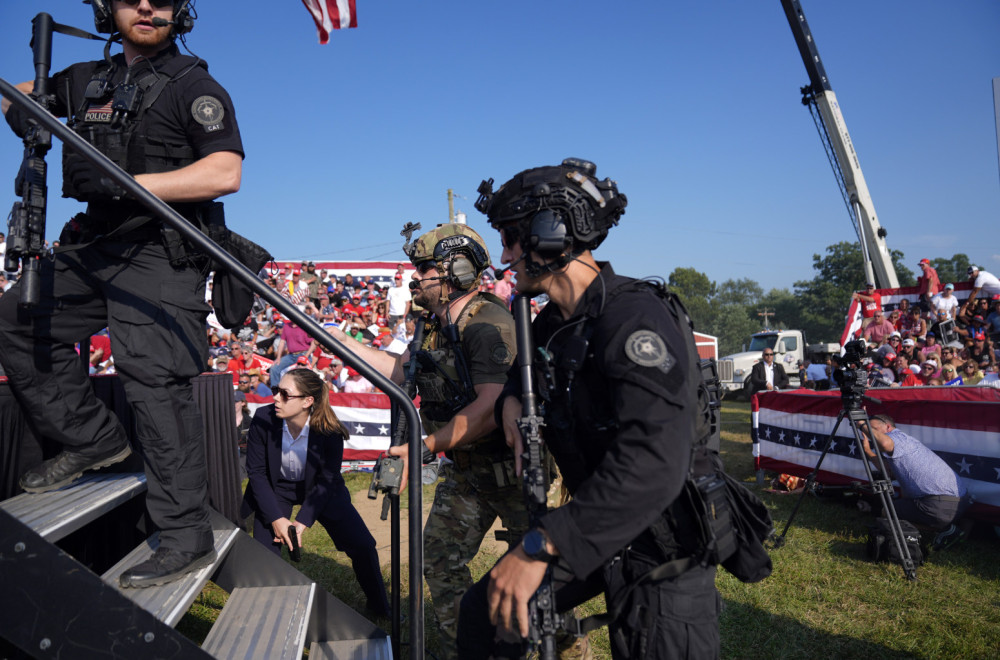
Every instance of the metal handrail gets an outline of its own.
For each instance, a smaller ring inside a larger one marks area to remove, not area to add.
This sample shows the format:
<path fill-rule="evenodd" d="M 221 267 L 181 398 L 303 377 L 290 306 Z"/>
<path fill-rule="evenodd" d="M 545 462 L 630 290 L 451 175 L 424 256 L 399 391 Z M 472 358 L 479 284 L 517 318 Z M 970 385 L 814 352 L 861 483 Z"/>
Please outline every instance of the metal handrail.
<path fill-rule="evenodd" d="M 71 130 L 29 96 L 4 79 L 0 77 L 0 93 L 56 136 L 67 146 L 71 147 L 145 206 L 158 218 L 176 230 L 196 247 L 304 330 L 320 344 L 343 360 L 345 364 L 357 370 L 400 407 L 408 422 L 409 463 L 410 499 L 409 510 L 410 658 L 422 659 L 424 652 L 422 581 L 423 568 L 422 537 L 421 441 L 419 416 L 413 401 L 393 382 L 346 348 L 314 320 L 260 280 L 255 273 L 238 261 L 167 204 L 147 190 L 106 156 Z"/>

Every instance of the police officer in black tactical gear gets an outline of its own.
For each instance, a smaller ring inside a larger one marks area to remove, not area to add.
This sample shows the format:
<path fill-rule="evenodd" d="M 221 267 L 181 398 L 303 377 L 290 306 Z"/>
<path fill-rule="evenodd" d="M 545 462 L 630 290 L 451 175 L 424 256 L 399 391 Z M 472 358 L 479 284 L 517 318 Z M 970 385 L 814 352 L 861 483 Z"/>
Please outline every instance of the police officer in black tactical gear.
<path fill-rule="evenodd" d="M 658 521 L 683 490 L 698 433 L 698 361 L 686 316 L 648 283 L 617 275 L 609 264 L 596 262 L 592 254 L 624 212 L 626 200 L 611 179 L 598 180 L 594 163 L 569 158 L 558 166 L 535 168 L 519 173 L 493 193 L 491 180 L 481 185 L 477 207 L 500 232 L 504 248 L 502 259 L 515 272 L 519 294 L 548 294 L 550 301 L 531 326 L 537 353 L 534 360 L 545 423 L 542 433 L 573 497 L 569 503 L 544 515 L 529 542 L 510 552 L 463 598 L 459 623 L 459 651 L 462 658 L 511 657 L 521 653 L 521 645 L 496 641 L 528 634 L 527 606 L 550 564 L 558 609 L 563 612 L 603 591 L 614 620 L 609 625 L 613 658 L 713 658 L 719 655 L 718 614 L 721 602 L 714 585 L 715 568 L 698 566 L 669 579 L 643 581 L 644 574 L 679 556 L 679 545 Z M 522 439 L 515 421 L 521 416 L 519 373 L 514 369 L 496 407 L 508 442 L 520 460 Z"/>
<path fill-rule="evenodd" d="M 28 492 L 45 492 L 69 484 L 85 471 L 120 462 L 131 452 L 125 431 L 112 412 L 95 398 L 73 345 L 108 326 L 115 362 L 136 420 L 136 436 L 146 464 L 148 514 L 160 531 L 160 545 L 151 558 L 126 570 L 121 577 L 123 587 L 142 587 L 165 583 L 215 561 L 207 498 L 202 419 L 193 397 L 191 381 L 207 362 L 205 283 L 207 260 L 186 250 L 183 242 L 82 157 L 66 147 L 63 166 L 63 195 L 88 203 L 86 212 L 78 215 L 62 230 L 60 251 L 41 265 L 41 303 L 28 309 L 18 306 L 18 294 L 0 298 L 0 358 L 15 394 L 37 432 L 62 444 L 62 453 L 23 474 L 19 484 Z M 123 52 L 100 61 L 76 64 L 53 76 L 54 114 L 67 117 L 70 127 L 136 178 L 138 182 L 189 219 L 204 224 L 211 212 L 217 219 L 221 205 L 211 200 L 239 190 L 243 149 L 230 98 L 199 58 L 180 55 L 174 39 L 194 26 L 189 0 L 90 0 L 98 30 L 120 38 Z M 15 132 L 22 134 L 27 119 L 5 100 L 2 111 Z M 18 86 L 30 92 L 30 82 Z"/>

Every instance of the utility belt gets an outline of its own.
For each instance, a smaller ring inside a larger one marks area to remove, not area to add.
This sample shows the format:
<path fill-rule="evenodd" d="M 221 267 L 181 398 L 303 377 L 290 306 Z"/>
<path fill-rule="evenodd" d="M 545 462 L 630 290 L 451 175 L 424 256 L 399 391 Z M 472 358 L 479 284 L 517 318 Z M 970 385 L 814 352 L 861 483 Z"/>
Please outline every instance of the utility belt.
<path fill-rule="evenodd" d="M 455 469 L 467 473 L 474 473 L 479 476 L 486 472 L 492 473 L 492 479 L 497 487 L 504 487 L 516 484 L 517 480 L 514 471 L 514 459 L 510 449 L 502 438 L 491 438 L 481 443 L 447 451 L 444 455 L 454 463 Z"/>

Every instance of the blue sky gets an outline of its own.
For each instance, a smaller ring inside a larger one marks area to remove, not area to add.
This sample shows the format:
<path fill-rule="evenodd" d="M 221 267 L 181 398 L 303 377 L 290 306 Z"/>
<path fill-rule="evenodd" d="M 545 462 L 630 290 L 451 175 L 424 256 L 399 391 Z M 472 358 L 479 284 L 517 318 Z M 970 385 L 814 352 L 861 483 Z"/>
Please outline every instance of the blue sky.
<path fill-rule="evenodd" d="M 403 222 L 418 221 L 426 228 L 448 220 L 447 189 L 455 189 L 456 205 L 485 236 L 498 266 L 499 241 L 473 206 L 479 181 L 492 176 L 498 185 L 518 171 L 575 156 L 596 161 L 599 176 L 615 178 L 630 202 L 622 221 L 597 253 L 628 275 L 668 275 L 676 266 L 693 267 L 717 281 L 747 276 L 769 289 L 813 278 L 812 256 L 834 242 L 856 239 L 809 113 L 800 103 L 799 89 L 808 80 L 779 1 L 662 2 L 526 1 L 491 3 L 450 0 L 415 2 L 358 0 L 359 29 L 332 33 L 329 44 L 320 47 L 311 18 L 299 1 L 197 1 L 198 21 L 187 42 L 233 96 L 247 154 L 241 191 L 225 199 L 229 224 L 284 259 L 351 260 L 399 258 Z M 1000 74 L 1000 3 L 990 0 L 956 3 L 894 0 L 803 0 L 804 10 L 843 112 L 890 247 L 902 250 L 912 271 L 920 258 L 966 253 L 988 271 L 1000 272 L 1000 181 L 991 80 Z M 93 30 L 91 9 L 77 0 L 4 2 L 0 12 L 0 76 L 14 83 L 31 78 L 30 18 L 40 10 L 49 11 L 57 22 Z M 101 44 L 55 35 L 52 70 L 100 55 Z M 12 181 L 22 156 L 20 140 L 0 129 L 0 180 Z M 56 171 L 50 178 L 49 238 L 80 205 L 60 198 Z"/>

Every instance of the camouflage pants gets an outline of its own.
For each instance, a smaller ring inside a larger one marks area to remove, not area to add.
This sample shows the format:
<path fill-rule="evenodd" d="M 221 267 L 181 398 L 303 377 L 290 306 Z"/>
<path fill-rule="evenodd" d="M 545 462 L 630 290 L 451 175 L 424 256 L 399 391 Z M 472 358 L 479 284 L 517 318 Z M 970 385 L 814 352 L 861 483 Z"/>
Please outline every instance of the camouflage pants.
<path fill-rule="evenodd" d="M 457 658 L 456 638 L 459 601 L 473 583 L 467 564 L 475 557 L 486 535 L 499 516 L 513 543 L 519 540 L 528 527 L 528 518 L 519 481 L 514 476 L 512 458 L 502 463 L 494 463 L 490 458 L 467 452 L 468 456 L 462 470 L 453 464 L 443 469 L 444 477 L 437 487 L 433 503 L 424 532 L 424 573 L 432 598 L 434 611 L 438 621 L 442 650 L 441 658 Z M 498 485 L 498 479 L 511 485 Z"/>

